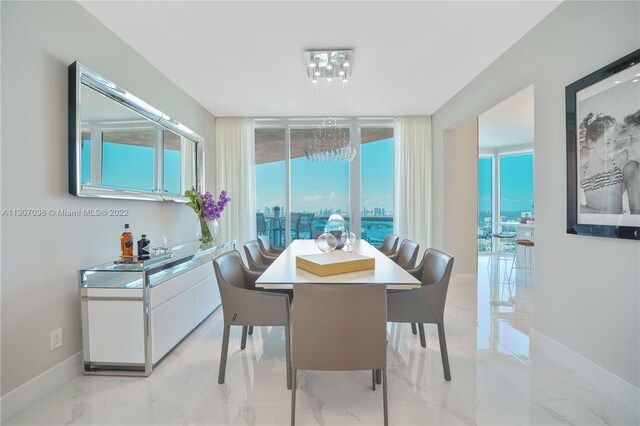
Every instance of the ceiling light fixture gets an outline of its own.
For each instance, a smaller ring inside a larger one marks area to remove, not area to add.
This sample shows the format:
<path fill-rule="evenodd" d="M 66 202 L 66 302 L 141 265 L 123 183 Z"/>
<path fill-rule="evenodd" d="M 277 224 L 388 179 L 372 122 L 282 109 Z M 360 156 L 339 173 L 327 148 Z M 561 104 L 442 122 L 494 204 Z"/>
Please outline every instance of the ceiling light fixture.
<path fill-rule="evenodd" d="M 326 49 L 324 50 L 308 50 L 304 52 L 305 67 L 307 71 L 307 76 L 311 79 L 315 76 L 318 80 L 325 79 L 328 81 L 341 77 L 351 77 L 352 69 L 351 63 L 353 59 L 353 51 L 348 49 Z"/>
<path fill-rule="evenodd" d="M 319 87 L 313 89 L 312 94 L 314 106 L 317 110 L 316 119 L 317 124 L 312 133 L 307 139 L 307 146 L 304 152 L 307 160 L 313 162 L 352 162 L 356 155 L 356 148 L 352 146 L 350 128 L 343 123 L 341 119 L 331 115 L 336 113 L 343 114 L 349 103 L 350 87 L 342 85 L 328 85 L 325 90 Z M 330 82 L 337 78 L 346 83 L 352 72 L 353 67 L 345 68 L 344 64 L 352 62 L 352 50 L 344 49 L 327 49 L 323 50 L 309 50 L 304 53 L 304 57 L 306 72 L 312 83 L 317 84 L 320 79 Z M 315 66 L 310 65 L 315 62 Z"/>

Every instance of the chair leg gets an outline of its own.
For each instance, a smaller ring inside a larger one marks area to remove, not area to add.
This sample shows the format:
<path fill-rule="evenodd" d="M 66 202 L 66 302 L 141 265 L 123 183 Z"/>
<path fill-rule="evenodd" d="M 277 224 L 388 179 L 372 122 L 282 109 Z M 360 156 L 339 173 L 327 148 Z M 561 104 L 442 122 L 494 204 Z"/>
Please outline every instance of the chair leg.
<path fill-rule="evenodd" d="M 230 325 L 225 325 L 224 327 L 221 354 L 219 372 L 218 383 L 223 385 L 225 378 L 226 367 L 227 359 L 228 349 L 230 330 Z"/>
<path fill-rule="evenodd" d="M 253 331 L 254 327 L 253 326 L 249 326 L 248 331 L 248 335 L 253 335 Z"/>
<path fill-rule="evenodd" d="M 440 348 L 442 360 L 444 372 L 444 376 L 446 381 L 450 381 L 451 379 L 450 369 L 446 341 L 445 335 L 444 324 L 439 322 L 437 325 L 438 329 L 438 333 L 440 345 Z"/>
<path fill-rule="evenodd" d="M 286 365 L 287 385 L 287 389 L 292 389 L 292 379 L 291 356 L 290 333 L 290 327 L 285 325 L 285 359 Z"/>
<path fill-rule="evenodd" d="M 411 323 L 411 326 L 412 334 L 416 335 L 418 333 L 417 330 L 416 323 Z"/>
<path fill-rule="evenodd" d="M 243 326 L 242 329 L 241 348 L 241 350 L 244 350 L 246 348 L 247 336 L 248 330 L 248 326 Z"/>
<path fill-rule="evenodd" d="M 296 400 L 297 374 L 297 370 L 293 370 L 292 373 L 292 377 L 291 398 L 291 426 L 295 426 L 295 408 Z"/>
<path fill-rule="evenodd" d="M 425 335 L 424 324 L 422 323 L 418 323 L 418 327 L 420 338 L 421 347 L 426 348 L 426 339 Z"/>
<path fill-rule="evenodd" d="M 376 375 L 376 382 L 379 386 L 382 382 L 381 370 L 380 369 L 376 369 L 375 371 Z"/>
<path fill-rule="evenodd" d="M 372 388 L 375 392 L 376 388 L 376 371 L 375 369 L 371 371 L 372 373 Z"/>
<path fill-rule="evenodd" d="M 387 392 L 387 372 L 385 367 L 383 370 L 382 368 L 383 381 L 382 385 L 383 389 L 383 403 L 384 421 L 384 425 L 387 426 L 388 424 L 388 413 Z"/>

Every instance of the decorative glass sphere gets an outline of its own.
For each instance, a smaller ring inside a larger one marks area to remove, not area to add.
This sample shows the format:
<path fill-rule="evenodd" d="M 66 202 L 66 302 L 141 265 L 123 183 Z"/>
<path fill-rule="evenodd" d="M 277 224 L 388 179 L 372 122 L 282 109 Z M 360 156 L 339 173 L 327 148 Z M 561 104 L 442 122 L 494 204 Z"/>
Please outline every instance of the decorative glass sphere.
<path fill-rule="evenodd" d="M 337 246 L 337 239 L 330 233 L 324 232 L 326 233 L 321 234 L 316 241 L 316 246 L 317 244 L 318 249 L 324 253 L 327 253 L 335 250 Z"/>
<path fill-rule="evenodd" d="M 352 232 L 350 232 L 347 230 L 341 234 L 341 240 L 344 246 L 347 246 L 348 250 L 350 250 L 350 246 L 354 243 L 356 239 L 356 235 Z"/>

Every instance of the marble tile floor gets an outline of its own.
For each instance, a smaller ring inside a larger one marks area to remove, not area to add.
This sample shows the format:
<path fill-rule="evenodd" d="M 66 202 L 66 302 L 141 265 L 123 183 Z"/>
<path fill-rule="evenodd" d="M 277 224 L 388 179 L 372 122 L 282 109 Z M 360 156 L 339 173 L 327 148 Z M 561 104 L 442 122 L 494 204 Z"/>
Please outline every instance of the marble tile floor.
<path fill-rule="evenodd" d="M 448 296 L 445 322 L 452 375 L 452 382 L 444 382 L 436 326 L 427 326 L 427 348 L 423 349 L 407 324 L 388 324 L 389 417 L 391 425 L 447 425 L 451 424 L 514 425 L 549 425 L 554 424 L 593 425 L 607 424 L 636 425 L 640 423 L 639 415 L 599 392 L 594 386 L 529 347 L 528 331 L 533 317 L 531 293 L 533 283 L 516 279 L 510 285 L 501 279 L 505 271 L 487 272 L 486 259 L 481 257 L 477 283 L 453 279 Z M 155 368 L 149 378 L 79 376 L 9 419 L 5 425 L 284 425 L 290 422 L 290 392 L 286 388 L 283 331 L 280 327 L 257 327 L 244 352 L 240 350 L 240 327 L 233 327 L 225 384 L 219 386 L 217 379 L 222 331 L 222 314 L 216 311 Z M 370 371 L 354 372 L 300 372 L 297 400 L 297 425 L 363 425 L 382 424 L 382 388 L 374 392 L 370 386 Z"/>

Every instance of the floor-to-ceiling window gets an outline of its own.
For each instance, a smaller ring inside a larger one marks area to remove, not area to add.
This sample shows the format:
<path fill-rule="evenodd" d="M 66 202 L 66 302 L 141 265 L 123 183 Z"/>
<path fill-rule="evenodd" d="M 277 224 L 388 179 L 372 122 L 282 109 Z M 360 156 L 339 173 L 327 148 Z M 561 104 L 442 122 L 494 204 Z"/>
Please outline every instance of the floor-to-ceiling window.
<path fill-rule="evenodd" d="M 342 215 L 353 232 L 376 245 L 389 233 L 393 233 L 394 177 L 393 134 L 392 121 L 388 119 L 372 121 L 383 125 L 373 127 L 371 120 L 363 124 L 351 119 L 342 125 L 350 135 L 351 144 L 358 152 L 353 162 L 343 161 L 310 161 L 304 154 L 313 138 L 316 125 L 302 123 L 302 119 L 284 119 L 280 128 L 272 119 L 256 119 L 255 143 L 256 147 L 256 189 L 257 227 L 258 235 L 267 234 L 275 244 L 282 246 L 295 239 L 309 239 L 324 231 L 330 214 L 338 213 Z"/>
<path fill-rule="evenodd" d="M 316 232 L 323 232 L 329 218 L 333 213 L 341 214 L 349 225 L 350 215 L 350 162 L 313 162 L 308 160 L 304 153 L 314 135 L 313 129 L 290 129 L 290 166 L 291 226 L 290 230 L 291 240 L 298 239 L 313 239 Z"/>
<path fill-rule="evenodd" d="M 499 199 L 500 213 L 500 222 L 516 222 L 522 217 L 528 217 L 533 214 L 534 203 L 533 192 L 533 152 L 529 151 L 522 153 L 502 153 L 499 155 L 500 167 L 500 195 Z"/>
<path fill-rule="evenodd" d="M 255 177 L 256 199 L 256 227 L 258 235 L 267 234 L 274 245 L 283 247 L 285 243 L 285 150 L 285 129 L 255 129 Z"/>
<path fill-rule="evenodd" d="M 394 151 L 393 128 L 362 128 L 361 133 L 361 206 L 360 210 L 361 218 L 361 237 L 374 245 L 380 245 L 387 234 L 393 233 L 394 209 Z"/>
<path fill-rule="evenodd" d="M 492 239 L 491 235 L 493 231 L 493 167 L 494 157 L 490 153 L 489 155 L 481 155 L 478 160 L 478 251 L 483 253 L 492 251 Z"/>

